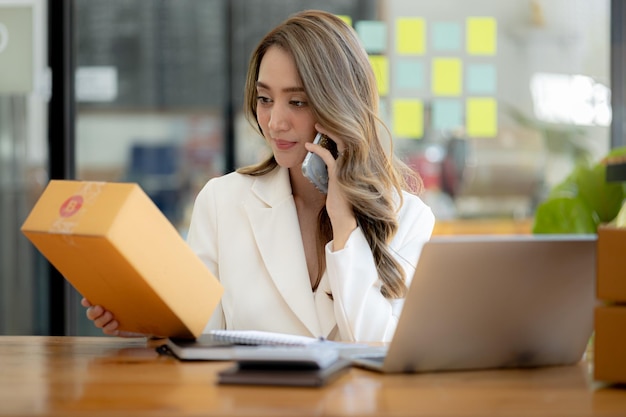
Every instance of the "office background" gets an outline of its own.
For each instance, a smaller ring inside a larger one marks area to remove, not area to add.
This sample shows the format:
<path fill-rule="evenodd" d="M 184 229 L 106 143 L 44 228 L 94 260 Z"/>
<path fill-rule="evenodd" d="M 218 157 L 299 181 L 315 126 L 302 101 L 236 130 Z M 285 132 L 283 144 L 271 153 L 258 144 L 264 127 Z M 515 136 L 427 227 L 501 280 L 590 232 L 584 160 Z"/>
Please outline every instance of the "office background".
<path fill-rule="evenodd" d="M 295 0 L 79 0 L 56 2 L 37 0 L 0 0 L 0 247 L 0 334 L 100 334 L 86 321 L 76 293 L 62 281 L 18 230 L 49 178 L 138 182 L 184 236 L 194 195 L 208 179 L 259 159 L 267 149 L 241 116 L 242 90 L 249 53 L 265 32 L 295 11 L 314 6 L 340 15 L 354 26 L 373 62 L 381 93 L 381 115 L 392 130 L 396 152 L 425 178 L 425 198 L 441 221 L 469 221 L 475 219 L 531 220 L 535 206 L 550 188 L 567 175 L 580 158 L 595 160 L 623 141 L 625 59 L 610 42 L 623 39 L 624 1 L 620 0 L 473 0 L 319 0 L 314 2 Z"/>

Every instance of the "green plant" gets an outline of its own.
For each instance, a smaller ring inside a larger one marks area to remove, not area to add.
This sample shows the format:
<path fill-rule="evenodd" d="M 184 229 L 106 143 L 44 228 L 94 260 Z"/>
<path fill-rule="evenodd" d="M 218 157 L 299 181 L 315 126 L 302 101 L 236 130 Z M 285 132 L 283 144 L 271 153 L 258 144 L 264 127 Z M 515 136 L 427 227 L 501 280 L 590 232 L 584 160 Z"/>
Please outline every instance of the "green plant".
<path fill-rule="evenodd" d="M 533 226 L 533 233 L 554 233 L 558 234 L 581 233 L 596 233 L 599 225 L 613 221 L 621 208 L 626 196 L 626 182 L 606 182 L 606 164 L 605 159 L 593 164 L 581 161 L 567 178 L 553 188 L 547 197 L 536 209 Z M 606 157 L 622 156 L 626 155 L 626 147 L 613 149 Z"/>

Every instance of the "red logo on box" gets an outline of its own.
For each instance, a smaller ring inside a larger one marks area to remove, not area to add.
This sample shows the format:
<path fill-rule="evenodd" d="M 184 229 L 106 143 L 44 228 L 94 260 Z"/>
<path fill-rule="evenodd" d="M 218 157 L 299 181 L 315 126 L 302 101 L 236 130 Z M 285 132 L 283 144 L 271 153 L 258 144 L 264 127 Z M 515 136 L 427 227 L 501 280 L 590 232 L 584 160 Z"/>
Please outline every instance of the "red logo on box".
<path fill-rule="evenodd" d="M 81 209 L 83 202 L 83 197 L 79 195 L 74 195 L 66 200 L 61 206 L 59 210 L 61 217 L 69 217 L 73 215 Z"/>

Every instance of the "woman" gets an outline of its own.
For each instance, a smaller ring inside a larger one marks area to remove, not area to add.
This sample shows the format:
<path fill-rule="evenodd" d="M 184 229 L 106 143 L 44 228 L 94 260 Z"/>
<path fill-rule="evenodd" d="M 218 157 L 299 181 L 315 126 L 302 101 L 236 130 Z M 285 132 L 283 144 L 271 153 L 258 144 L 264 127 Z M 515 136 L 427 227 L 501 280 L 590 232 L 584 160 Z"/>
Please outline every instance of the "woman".
<path fill-rule="evenodd" d="M 378 117 L 378 96 L 375 79 L 367 56 L 352 28 L 332 14 L 320 11 L 305 11 L 294 15 L 266 35 L 252 54 L 245 89 L 245 114 L 272 150 L 271 156 L 261 163 L 209 181 L 196 198 L 187 242 L 226 288 L 221 302 L 207 326 L 207 330 L 217 328 L 271 331 L 349 341 L 389 341 L 393 335 L 407 289 L 424 242 L 429 239 L 434 225 L 434 217 L 430 209 L 413 193 L 421 188 L 421 181 L 386 149 L 382 140 L 390 136 Z M 318 154 L 327 166 L 329 178 L 327 195 L 322 193 L 301 173 L 302 163 L 308 151 Z M 89 318 L 107 334 L 118 334 L 118 324 L 110 312 L 83 300 Z M 337 144 L 339 155 L 337 159 L 325 148 L 311 143 L 317 132 L 325 134 Z"/>

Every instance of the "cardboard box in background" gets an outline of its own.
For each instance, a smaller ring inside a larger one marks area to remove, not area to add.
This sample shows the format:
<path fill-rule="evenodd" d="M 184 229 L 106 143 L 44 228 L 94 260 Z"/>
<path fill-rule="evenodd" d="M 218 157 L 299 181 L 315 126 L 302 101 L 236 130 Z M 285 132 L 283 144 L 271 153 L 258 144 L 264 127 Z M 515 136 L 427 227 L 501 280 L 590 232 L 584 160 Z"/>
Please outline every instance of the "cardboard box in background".
<path fill-rule="evenodd" d="M 594 380 L 603 381 L 613 383 L 626 383 L 626 310 L 626 306 L 614 305 L 616 306 L 604 306 L 596 307 L 595 312 L 594 359 Z"/>
<path fill-rule="evenodd" d="M 137 184 L 51 180 L 22 226 L 22 232 L 77 290 L 93 304 L 101 305 L 112 312 L 120 324 L 120 330 L 166 337 L 194 338 L 200 335 L 220 300 L 223 290 L 219 282 L 191 249 L 170 222 Z"/>
<path fill-rule="evenodd" d="M 626 228 L 621 228 L 608 225 L 602 225 L 598 229 L 596 290 L 597 298 L 605 304 L 595 308 L 594 361 L 594 379 L 600 381 L 611 383 L 626 383 L 626 256 Z"/>
<path fill-rule="evenodd" d="M 598 299 L 613 302 L 617 302 L 626 303 L 626 228 L 611 227 L 607 225 L 598 227 L 597 266 L 596 291 Z"/>

